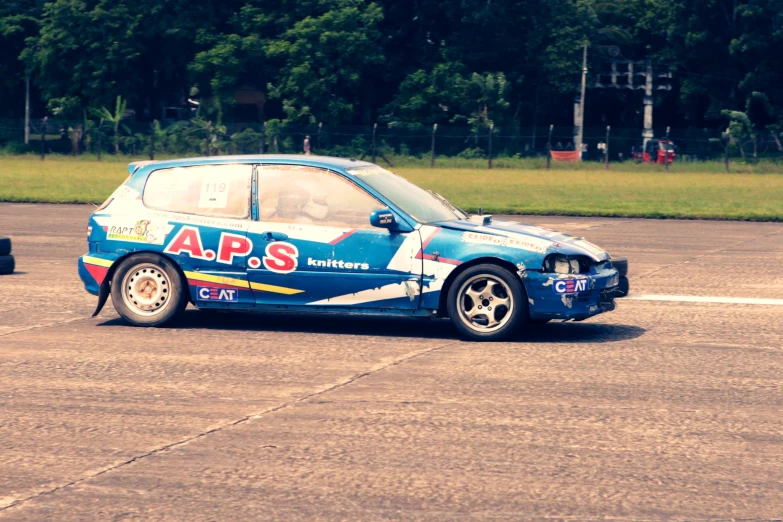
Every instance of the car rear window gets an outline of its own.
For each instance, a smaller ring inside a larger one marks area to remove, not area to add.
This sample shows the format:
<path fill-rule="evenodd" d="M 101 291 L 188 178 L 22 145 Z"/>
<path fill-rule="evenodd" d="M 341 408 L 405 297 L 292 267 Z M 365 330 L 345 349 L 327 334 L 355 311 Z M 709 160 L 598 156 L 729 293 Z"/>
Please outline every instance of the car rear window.
<path fill-rule="evenodd" d="M 250 188 L 253 166 L 244 164 L 231 164 L 229 165 L 209 165 L 163 169 L 157 170 L 151 173 L 144 188 L 143 201 L 148 208 L 198 215 L 237 218 L 248 218 L 250 203 Z"/>

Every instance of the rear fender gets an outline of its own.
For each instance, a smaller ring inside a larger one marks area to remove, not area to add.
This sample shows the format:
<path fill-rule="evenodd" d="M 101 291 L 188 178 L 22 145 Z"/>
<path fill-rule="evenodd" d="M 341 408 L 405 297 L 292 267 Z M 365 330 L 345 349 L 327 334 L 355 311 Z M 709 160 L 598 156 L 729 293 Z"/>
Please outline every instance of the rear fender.
<path fill-rule="evenodd" d="M 99 289 L 98 302 L 92 317 L 96 317 L 100 313 L 106 302 L 111 294 L 111 283 L 116 269 L 119 264 L 132 255 L 139 254 L 154 254 L 164 258 L 175 266 L 180 278 L 181 283 L 185 292 L 190 296 L 190 291 L 188 282 L 182 269 L 176 261 L 170 257 L 159 252 L 149 251 L 134 251 L 126 254 L 115 261 L 110 268 Z"/>
<path fill-rule="evenodd" d="M 100 312 L 105 304 L 111 291 L 110 282 L 111 278 L 108 273 L 107 276 L 102 283 L 99 289 L 98 302 L 95 310 L 91 317 L 96 317 Z"/>

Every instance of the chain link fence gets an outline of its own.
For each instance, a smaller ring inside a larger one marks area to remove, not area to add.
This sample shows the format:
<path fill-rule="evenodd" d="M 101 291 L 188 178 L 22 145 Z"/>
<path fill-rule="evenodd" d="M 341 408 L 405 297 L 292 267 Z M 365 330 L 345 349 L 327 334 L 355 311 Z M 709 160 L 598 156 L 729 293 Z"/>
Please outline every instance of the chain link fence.
<path fill-rule="evenodd" d="M 0 149 L 7 153 L 70 154 L 124 154 L 133 156 L 156 157 L 270 153 L 303 154 L 307 137 L 313 154 L 371 159 L 390 163 L 396 158 L 416 159 L 425 164 L 435 158 L 498 159 L 546 156 L 551 142 L 551 150 L 574 150 L 574 127 L 553 127 L 550 134 L 550 126 L 500 128 L 451 126 L 430 127 L 414 124 L 379 124 L 371 126 L 283 125 L 278 121 L 216 124 L 202 120 L 145 123 L 126 119 L 116 126 L 91 121 L 71 121 L 46 118 L 31 121 L 28 144 L 24 142 L 25 134 L 24 121 L 0 119 Z M 676 148 L 676 161 L 724 161 L 726 148 L 718 129 L 671 129 L 670 136 Z M 757 133 L 756 139 L 733 140 L 728 149 L 731 157 L 766 158 L 783 162 L 783 148 L 780 136 L 765 130 Z M 629 160 L 642 146 L 641 130 L 633 128 L 611 128 L 609 132 L 609 161 Z M 607 128 L 584 129 L 584 160 L 603 161 Z M 654 135 L 661 139 L 666 133 L 662 129 Z"/>

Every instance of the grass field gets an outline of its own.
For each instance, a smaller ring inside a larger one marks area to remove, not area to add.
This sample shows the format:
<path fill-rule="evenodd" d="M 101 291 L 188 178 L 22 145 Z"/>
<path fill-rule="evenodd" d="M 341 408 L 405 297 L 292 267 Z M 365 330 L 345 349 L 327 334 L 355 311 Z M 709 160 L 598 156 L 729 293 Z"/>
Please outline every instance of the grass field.
<path fill-rule="evenodd" d="M 437 191 L 464 209 L 474 211 L 482 206 L 487 213 L 525 213 L 575 215 L 766 220 L 783 221 L 783 168 L 774 165 L 754 166 L 753 172 L 721 173 L 721 165 L 713 165 L 712 172 L 699 171 L 686 164 L 673 166 L 668 175 L 658 166 L 626 164 L 614 165 L 609 172 L 586 163 L 576 167 L 566 166 L 548 171 L 538 168 L 428 168 L 404 166 L 393 170 L 423 187 Z M 0 201 L 71 203 L 100 203 L 126 178 L 129 158 L 105 156 L 101 163 L 91 159 L 49 156 L 44 162 L 35 157 L 0 156 Z"/>

